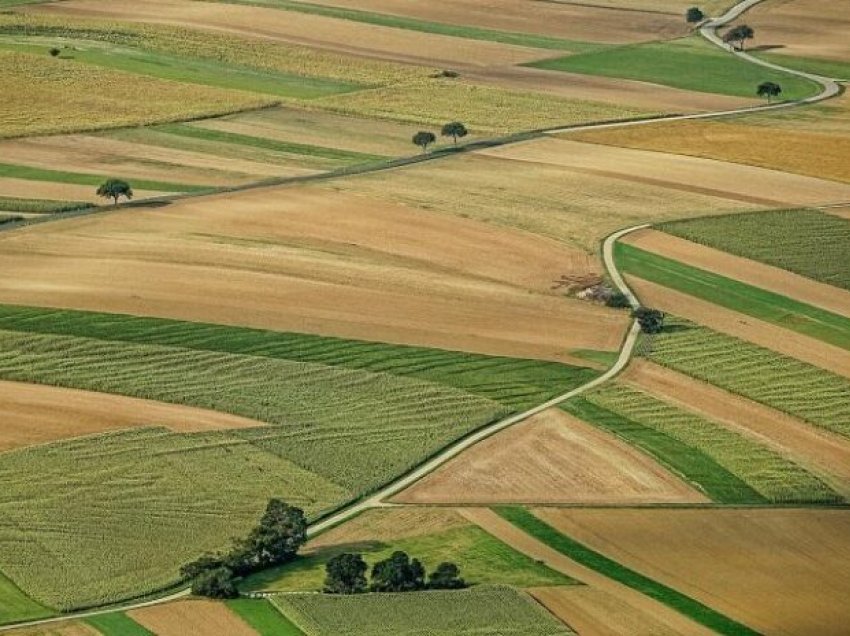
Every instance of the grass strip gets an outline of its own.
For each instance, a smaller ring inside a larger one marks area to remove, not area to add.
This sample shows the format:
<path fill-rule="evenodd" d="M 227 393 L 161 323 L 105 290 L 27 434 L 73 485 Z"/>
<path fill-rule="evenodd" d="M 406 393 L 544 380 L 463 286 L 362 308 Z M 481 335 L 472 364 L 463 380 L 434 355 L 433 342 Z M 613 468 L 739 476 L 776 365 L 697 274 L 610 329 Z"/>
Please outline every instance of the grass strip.
<path fill-rule="evenodd" d="M 296 626 L 278 609 L 268 601 L 264 599 L 254 599 L 241 598 L 226 601 L 227 606 L 238 615 L 247 623 L 261 636 L 302 636 L 303 632 Z"/>
<path fill-rule="evenodd" d="M 684 293 L 839 347 L 850 350 L 850 318 L 732 279 L 716 274 L 622 243 L 616 243 L 615 248 L 615 258 L 618 266 L 625 272 Z"/>
<path fill-rule="evenodd" d="M 224 0 L 228 3 L 268 7 L 307 14 L 347 20 L 381 26 L 434 34 L 537 48 L 578 52 L 598 50 L 611 45 L 572 40 L 537 34 L 496 30 L 465 25 L 457 25 L 423 20 L 414 18 L 347 8 L 320 5 L 290 0 Z"/>
<path fill-rule="evenodd" d="M 669 587 L 612 560 L 565 535 L 521 507 L 500 507 L 494 509 L 497 514 L 545 544 L 577 562 L 642 593 L 685 615 L 696 622 L 724 635 L 731 636 L 760 636 L 758 632 Z"/>
<path fill-rule="evenodd" d="M 0 163 L 0 177 L 14 178 L 37 181 L 54 182 L 96 187 L 102 184 L 106 179 L 106 175 L 101 175 L 52 170 L 20 165 Z M 214 189 L 214 186 L 208 186 L 192 185 L 130 178 L 120 175 L 110 175 L 126 179 L 134 189 L 170 192 L 199 192 Z"/>
<path fill-rule="evenodd" d="M 26 595 L 13 581 L 0 572 L 0 624 L 40 619 L 53 616 L 55 612 Z"/>
<path fill-rule="evenodd" d="M 607 430 L 632 445 L 642 449 L 663 465 L 689 482 L 694 483 L 714 501 L 729 504 L 766 504 L 767 500 L 740 478 L 725 468 L 704 452 L 667 434 L 605 407 L 594 403 L 583 397 L 576 397 L 561 405 L 562 409 L 584 421 Z"/>
<path fill-rule="evenodd" d="M 153 633 L 138 623 L 122 612 L 114 612 L 90 617 L 84 620 L 88 624 L 93 627 L 104 636 L 155 636 Z"/>
<path fill-rule="evenodd" d="M 347 163 L 375 162 L 386 160 L 390 157 L 325 147 L 281 141 L 183 124 L 167 124 L 154 127 L 155 130 L 178 136 L 266 149 L 284 153 L 312 156 Z"/>
<path fill-rule="evenodd" d="M 82 210 L 88 209 L 94 207 L 92 203 L 82 202 L 29 199 L 10 197 L 0 197 L 0 210 L 12 212 L 35 213 L 57 213 Z"/>

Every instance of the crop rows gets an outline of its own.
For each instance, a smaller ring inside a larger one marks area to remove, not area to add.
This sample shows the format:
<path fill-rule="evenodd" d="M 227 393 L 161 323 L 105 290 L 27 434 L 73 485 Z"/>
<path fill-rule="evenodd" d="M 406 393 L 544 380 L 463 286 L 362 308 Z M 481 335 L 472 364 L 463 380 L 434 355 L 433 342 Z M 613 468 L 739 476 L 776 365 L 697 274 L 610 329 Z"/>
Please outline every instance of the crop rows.
<path fill-rule="evenodd" d="M 486 634 L 499 634 L 514 636 L 553 636 L 573 633 L 527 596 L 513 588 L 500 586 L 483 586 L 461 591 L 435 591 L 393 594 L 373 594 L 346 596 L 335 596 L 316 594 L 293 594 L 272 597 L 272 601 L 304 631 L 315 636 L 360 636 L 365 633 L 374 636 L 411 636 L 423 634 L 466 636 Z"/>
<path fill-rule="evenodd" d="M 35 213 L 56 213 L 81 210 L 93 207 L 92 204 L 83 202 L 64 201 L 25 199 L 10 197 L 0 197 L 0 210 L 12 212 Z"/>

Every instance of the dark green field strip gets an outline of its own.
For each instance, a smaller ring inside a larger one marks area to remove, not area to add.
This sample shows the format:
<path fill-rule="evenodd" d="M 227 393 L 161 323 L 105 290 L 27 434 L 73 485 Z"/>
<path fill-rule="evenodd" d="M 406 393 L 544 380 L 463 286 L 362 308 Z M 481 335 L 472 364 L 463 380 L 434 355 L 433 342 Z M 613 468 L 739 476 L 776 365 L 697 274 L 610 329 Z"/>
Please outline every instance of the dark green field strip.
<path fill-rule="evenodd" d="M 589 42 L 577 41 L 537 34 L 506 31 L 428 21 L 414 18 L 347 8 L 319 5 L 289 0 L 224 0 L 229 3 L 268 7 L 308 14 L 341 19 L 381 26 L 476 40 L 490 41 L 529 47 L 577 52 L 596 50 L 611 45 Z"/>
<path fill-rule="evenodd" d="M 32 599 L 21 590 L 0 571 L 0 624 L 40 619 L 53 616 L 55 612 Z"/>
<path fill-rule="evenodd" d="M 536 405 L 598 376 L 598 370 L 545 361 L 517 359 L 435 349 L 351 340 L 320 336 L 124 315 L 0 305 L 0 329 L 37 333 L 74 336 L 121 342 L 170 346 L 206 351 L 265 357 L 391 374 L 438 383 L 499 402 L 517 410 Z"/>
<path fill-rule="evenodd" d="M 779 54 L 756 52 L 755 56 L 781 66 L 826 77 L 842 80 L 846 80 L 850 79 L 850 62 L 817 58 L 813 58 Z"/>
<path fill-rule="evenodd" d="M 631 245 L 616 243 L 615 248 L 615 257 L 617 264 L 624 272 L 773 324 L 845 349 L 850 350 L 850 318 L 729 278 L 690 266 L 680 262 L 642 250 Z"/>
<path fill-rule="evenodd" d="M 0 210 L 12 212 L 35 213 L 54 213 L 83 210 L 95 207 L 90 203 L 82 202 L 28 199 L 0 196 Z"/>
<path fill-rule="evenodd" d="M 660 602 L 720 634 L 731 636 L 760 636 L 758 632 L 667 586 L 643 575 L 595 551 L 565 535 L 541 520 L 525 509 L 518 507 L 499 507 L 494 510 L 502 517 L 535 538 L 575 561 L 636 590 Z"/>
<path fill-rule="evenodd" d="M 116 612 L 89 617 L 84 621 L 96 629 L 104 636 L 155 636 L 154 634 L 122 612 Z"/>
<path fill-rule="evenodd" d="M 241 598 L 227 601 L 227 606 L 237 614 L 261 636 L 302 636 L 303 632 L 297 627 L 280 611 L 268 601 L 264 599 L 253 599 Z"/>
<path fill-rule="evenodd" d="M 214 186 L 203 186 L 137 179 L 124 175 L 100 175 L 51 170 L 27 166 L 0 163 L 0 177 L 15 178 L 29 180 L 52 182 L 91 186 L 95 188 L 103 183 L 107 177 L 118 176 L 127 180 L 134 189 L 173 192 L 200 192 L 214 189 Z"/>
<path fill-rule="evenodd" d="M 223 143 L 260 148 L 290 154 L 303 155 L 347 163 L 377 162 L 385 160 L 390 157 L 297 143 L 257 137 L 182 124 L 167 124 L 154 127 L 154 130 L 165 132 L 172 135 Z"/>
<path fill-rule="evenodd" d="M 651 428 L 611 410 L 595 404 L 582 397 L 576 397 L 561 405 L 562 409 L 587 422 L 605 429 L 646 452 L 675 473 L 680 475 L 687 481 L 695 484 L 716 502 L 730 504 L 763 504 L 769 501 L 738 477 L 700 450 L 684 443 L 658 430 Z"/>
<path fill-rule="evenodd" d="M 782 268 L 818 281 L 850 290 L 850 221 L 818 210 L 797 209 L 706 217 L 660 224 L 658 229 L 676 236 L 739 256 Z"/>
<path fill-rule="evenodd" d="M 797 99 L 817 94 L 818 86 L 812 82 L 791 74 L 756 66 L 718 49 L 697 36 L 685 39 L 629 45 L 534 62 L 525 65 L 543 69 L 644 81 L 688 90 L 756 98 L 756 87 L 763 81 L 773 81 L 782 86 L 782 99 Z"/>

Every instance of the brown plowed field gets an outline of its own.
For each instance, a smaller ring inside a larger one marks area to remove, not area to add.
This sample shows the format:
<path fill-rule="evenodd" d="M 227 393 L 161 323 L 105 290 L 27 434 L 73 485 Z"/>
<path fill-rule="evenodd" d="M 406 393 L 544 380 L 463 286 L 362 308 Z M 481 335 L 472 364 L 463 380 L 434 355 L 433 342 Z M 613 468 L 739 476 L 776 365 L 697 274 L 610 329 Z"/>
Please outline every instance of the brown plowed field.
<path fill-rule="evenodd" d="M 547 165 L 558 165 L 576 171 L 602 175 L 633 182 L 653 184 L 671 189 L 722 197 L 764 205 L 816 205 L 850 200 L 850 185 L 754 167 L 691 157 L 583 143 L 552 137 L 481 151 L 486 155 Z"/>
<path fill-rule="evenodd" d="M 534 559 L 544 563 L 551 568 L 607 594 L 630 606 L 639 613 L 648 614 L 674 633 L 692 636 L 708 636 L 715 633 L 697 624 L 678 612 L 632 588 L 628 587 L 576 562 L 524 532 L 489 509 L 485 508 L 464 508 L 459 510 L 460 514 L 512 548 Z M 656 511 L 642 511 L 643 514 L 652 515 Z"/>
<path fill-rule="evenodd" d="M 590 586 L 559 586 L 526 590 L 549 611 L 569 626 L 581 636 L 680 636 L 681 632 L 677 632 L 656 619 L 649 613 L 628 604 L 618 597 Z"/>
<path fill-rule="evenodd" d="M 105 200 L 95 194 L 96 188 L 92 186 L 30 180 L 14 178 L 0 177 L 0 197 L 31 198 L 35 196 L 40 199 L 79 201 L 104 204 Z M 134 199 L 141 199 L 164 195 L 170 193 L 157 191 L 138 190 L 134 189 Z"/>
<path fill-rule="evenodd" d="M 551 409 L 485 440 L 395 497 L 395 501 L 407 503 L 573 503 L 612 504 L 704 502 L 708 500 L 647 456 L 616 438 L 558 409 Z"/>
<path fill-rule="evenodd" d="M 127 611 L 131 618 L 151 631 L 158 636 L 210 636 L 214 635 L 241 636 L 259 636 L 258 632 L 253 629 L 221 602 L 202 600 L 191 600 L 174 602 Z"/>
<path fill-rule="evenodd" d="M 850 570 L 850 511 L 805 509 L 743 510 L 718 509 L 706 510 L 603 510 L 553 509 L 536 509 L 536 514 L 571 537 L 619 562 L 706 604 L 710 607 L 763 633 L 791 636 L 845 636 L 850 622 Z"/>
<path fill-rule="evenodd" d="M 3 632 L 4 636 L 100 636 L 101 632 L 82 622 L 63 621 L 46 625 L 16 629 L 9 631 Z"/>
<path fill-rule="evenodd" d="M 643 303 L 648 306 L 657 307 L 678 316 L 770 349 L 850 378 L 850 358 L 845 350 L 823 342 L 719 306 L 715 304 L 633 276 L 627 276 L 627 281 Z"/>
<path fill-rule="evenodd" d="M 850 292 L 785 270 L 731 254 L 652 229 L 645 229 L 627 235 L 622 241 L 647 251 L 673 259 L 701 269 L 737 280 L 843 315 L 850 316 Z"/>
<path fill-rule="evenodd" d="M 3 414 L 3 424 L 0 430 L 0 452 L 14 448 L 98 433 L 110 430 L 144 426 L 164 426 L 175 431 L 184 432 L 263 426 L 261 422 L 213 411 L 94 392 L 23 383 L 0 381 L 0 410 Z"/>
<path fill-rule="evenodd" d="M 850 496 L 850 443 L 845 439 L 766 406 L 643 359 L 637 359 L 632 361 L 622 378 L 627 383 L 687 410 L 694 411 L 739 432 L 754 438 L 822 478 L 838 492 L 846 497 Z"/>
<path fill-rule="evenodd" d="M 159 209 L 135 210 L 61 221 L 2 235 L 0 261 L 7 270 L 0 284 L 1 302 L 43 306 L 56 306 L 178 318 L 555 360 L 568 358 L 567 350 L 580 348 L 616 351 L 629 319 L 625 314 L 567 298 L 552 283 L 565 274 L 587 274 L 588 255 L 533 235 L 501 229 L 477 222 L 320 189 L 280 187 L 189 199 Z"/>

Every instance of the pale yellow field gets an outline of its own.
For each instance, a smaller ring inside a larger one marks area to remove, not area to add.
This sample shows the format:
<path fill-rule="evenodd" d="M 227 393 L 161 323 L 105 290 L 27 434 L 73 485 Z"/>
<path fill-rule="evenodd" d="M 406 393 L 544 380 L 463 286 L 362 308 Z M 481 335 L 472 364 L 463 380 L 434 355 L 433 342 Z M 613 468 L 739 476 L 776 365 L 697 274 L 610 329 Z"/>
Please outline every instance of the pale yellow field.
<path fill-rule="evenodd" d="M 87 202 L 103 204 L 112 202 L 96 196 L 96 188 L 92 186 L 12 178 L 0 177 L 0 196 L 18 198 L 38 198 L 50 200 L 63 200 Z M 137 200 L 170 194 L 168 192 L 134 189 L 134 200 Z"/>
<path fill-rule="evenodd" d="M 128 616 L 158 636 L 209 636 L 216 634 L 231 636 L 259 636 L 257 631 L 252 628 L 233 612 L 223 603 L 210 600 L 190 600 L 173 602 L 127 611 Z"/>
<path fill-rule="evenodd" d="M 772 0 L 753 7 L 746 15 L 746 21 L 756 29 L 756 43 L 760 45 L 779 46 L 771 51 L 782 54 L 833 59 L 850 62 L 850 17 L 845 3 L 828 0 Z"/>
<path fill-rule="evenodd" d="M 651 11 L 679 15 L 683 16 L 686 10 L 695 4 L 690 0 L 551 0 L 560 4 L 566 4 L 589 5 L 601 7 L 611 7 L 636 11 Z M 718 15 L 734 4 L 734 0 L 705 0 L 698 3 L 700 8 L 711 15 Z"/>
<path fill-rule="evenodd" d="M 4 632 L 4 636 L 100 636 L 100 632 L 92 627 L 80 621 L 64 621 L 57 623 L 40 626 L 16 629 Z"/>

